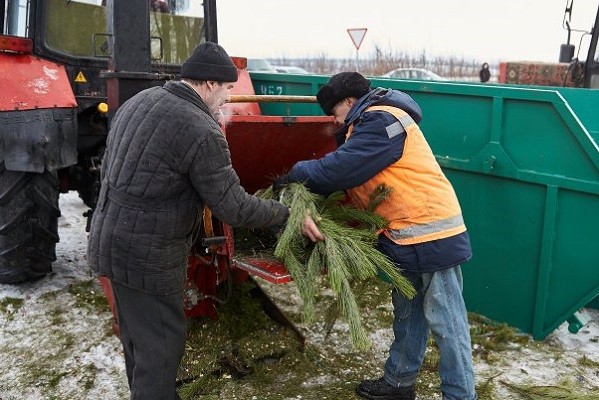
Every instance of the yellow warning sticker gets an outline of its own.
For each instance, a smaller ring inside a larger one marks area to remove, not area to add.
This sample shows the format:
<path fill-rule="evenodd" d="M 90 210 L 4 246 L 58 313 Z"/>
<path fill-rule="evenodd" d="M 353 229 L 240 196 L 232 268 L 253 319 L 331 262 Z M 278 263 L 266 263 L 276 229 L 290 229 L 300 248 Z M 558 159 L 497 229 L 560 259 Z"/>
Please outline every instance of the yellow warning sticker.
<path fill-rule="evenodd" d="M 75 82 L 82 83 L 87 83 L 87 81 L 85 77 L 81 71 L 80 70 L 75 79 Z"/>

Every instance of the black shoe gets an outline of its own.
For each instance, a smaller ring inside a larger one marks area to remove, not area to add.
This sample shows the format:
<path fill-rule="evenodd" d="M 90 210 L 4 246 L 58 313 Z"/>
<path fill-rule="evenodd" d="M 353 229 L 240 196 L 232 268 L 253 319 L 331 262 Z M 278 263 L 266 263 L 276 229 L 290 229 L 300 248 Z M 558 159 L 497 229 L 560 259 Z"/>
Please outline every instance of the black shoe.
<path fill-rule="evenodd" d="M 356 387 L 356 393 L 362 397 L 372 400 L 415 400 L 415 392 L 413 386 L 401 387 L 396 387 L 389 385 L 382 377 L 376 380 L 364 380 Z"/>

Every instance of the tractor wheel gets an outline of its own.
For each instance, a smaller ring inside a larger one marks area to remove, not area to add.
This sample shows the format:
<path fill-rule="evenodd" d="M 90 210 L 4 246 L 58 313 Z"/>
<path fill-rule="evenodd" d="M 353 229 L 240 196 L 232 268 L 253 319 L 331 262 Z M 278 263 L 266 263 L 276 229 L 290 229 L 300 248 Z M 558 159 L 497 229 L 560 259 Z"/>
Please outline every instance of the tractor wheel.
<path fill-rule="evenodd" d="M 58 204 L 59 192 L 59 184 L 56 172 L 32 173 L 12 171 L 6 170 L 4 160 L 0 160 L 0 283 L 10 284 L 39 279 L 52 271 L 52 262 L 56 260 L 56 244 L 59 240 L 57 225 L 60 212 Z"/>

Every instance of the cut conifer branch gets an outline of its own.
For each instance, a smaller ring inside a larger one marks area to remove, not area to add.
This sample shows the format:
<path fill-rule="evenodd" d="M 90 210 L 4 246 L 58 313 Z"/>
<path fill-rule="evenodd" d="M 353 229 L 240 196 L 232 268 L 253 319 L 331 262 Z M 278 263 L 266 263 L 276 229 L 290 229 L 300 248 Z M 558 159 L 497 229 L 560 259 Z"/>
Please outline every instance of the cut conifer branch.
<path fill-rule="evenodd" d="M 413 298 L 415 291 L 410 283 L 400 272 L 392 261 L 376 249 L 377 232 L 385 226 L 388 221 L 373 212 L 389 193 L 389 189 L 383 186 L 377 188 L 371 199 L 371 205 L 364 211 L 343 203 L 345 196 L 342 192 L 336 192 L 326 198 L 312 193 L 302 183 L 291 183 L 283 188 L 278 199 L 290 208 L 290 217 L 276 244 L 274 255 L 285 264 L 296 284 L 303 302 L 302 315 L 306 322 L 313 322 L 315 311 L 315 300 L 320 288 L 319 284 L 323 278 L 336 296 L 334 303 L 338 310 L 331 315 L 338 315 L 348 323 L 352 343 L 358 348 L 366 348 L 370 343 L 362 323 L 361 317 L 352 285 L 380 275 L 385 276 L 398 291 L 408 298 Z M 301 226 L 308 211 L 325 237 L 325 241 L 314 244 L 301 234 Z M 275 198 L 271 187 L 258 194 L 265 198 Z"/>

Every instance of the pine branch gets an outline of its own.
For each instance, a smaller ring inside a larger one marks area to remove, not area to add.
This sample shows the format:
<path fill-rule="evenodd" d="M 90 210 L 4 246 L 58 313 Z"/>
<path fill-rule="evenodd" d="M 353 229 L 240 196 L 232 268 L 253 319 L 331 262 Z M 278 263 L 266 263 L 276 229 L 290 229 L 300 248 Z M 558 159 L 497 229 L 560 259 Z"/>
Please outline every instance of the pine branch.
<path fill-rule="evenodd" d="M 373 212 L 377 205 L 361 210 L 342 204 L 345 197 L 343 193 L 338 192 L 326 198 L 310 193 L 304 185 L 299 183 L 292 183 L 284 187 L 278 199 L 290 208 L 290 215 L 285 228 L 278 240 L 273 254 L 284 263 L 295 281 L 303 303 L 302 316 L 307 323 L 313 321 L 315 312 L 315 300 L 319 290 L 318 284 L 323 273 L 327 276 L 329 285 L 335 296 L 334 304 L 338 306 L 338 315 L 348 323 L 352 343 L 358 348 L 366 348 L 370 343 L 362 322 L 358 305 L 351 284 L 361 282 L 381 274 L 385 275 L 393 286 L 407 297 L 411 298 L 416 294 L 409 281 L 403 277 L 392 261 L 376 249 L 377 231 L 387 224 L 386 220 Z M 301 226 L 308 211 L 325 237 L 325 241 L 313 244 L 301 235 Z M 370 199 L 375 203 L 380 204 L 390 191 L 381 185 Z M 261 196 L 275 197 L 271 187 L 262 192 Z M 327 318 L 327 325 L 334 323 L 337 313 L 331 313 L 332 318 Z"/>
<path fill-rule="evenodd" d="M 376 188 L 370 196 L 369 200 L 369 204 L 367 210 L 373 213 L 379 205 L 388 197 L 392 190 L 392 188 L 382 184 Z"/>

